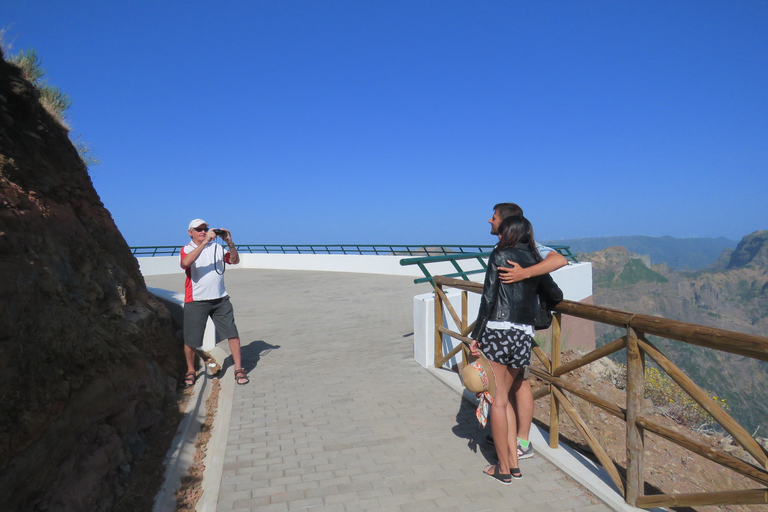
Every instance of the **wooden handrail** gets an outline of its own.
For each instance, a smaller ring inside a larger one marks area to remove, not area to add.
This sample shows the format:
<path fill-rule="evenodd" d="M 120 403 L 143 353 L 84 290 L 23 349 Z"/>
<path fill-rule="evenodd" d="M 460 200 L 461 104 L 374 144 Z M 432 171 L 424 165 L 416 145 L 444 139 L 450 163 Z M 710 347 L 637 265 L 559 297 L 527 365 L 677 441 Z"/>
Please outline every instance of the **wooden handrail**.
<path fill-rule="evenodd" d="M 572 316 L 620 327 L 631 327 L 645 333 L 744 356 L 768 362 L 768 338 L 689 323 L 648 315 L 638 314 L 565 300 L 563 300 L 554 310 Z"/>
<path fill-rule="evenodd" d="M 727 466 L 734 471 L 738 472 L 764 485 L 768 485 L 768 474 L 760 468 L 745 462 L 727 453 L 713 449 L 709 446 L 691 439 L 675 431 L 665 427 L 645 417 L 637 417 L 637 423 L 645 429 L 695 453 L 711 460 L 721 465 Z"/>
<path fill-rule="evenodd" d="M 648 315 L 631 313 L 620 310 L 585 304 L 564 299 L 555 307 L 555 311 L 572 316 L 619 327 L 630 327 L 647 334 L 658 336 L 761 360 L 768 361 L 768 338 L 689 323 Z M 435 283 L 477 293 L 482 293 L 482 283 L 469 282 L 441 276 L 434 276 Z"/>
<path fill-rule="evenodd" d="M 534 399 L 551 396 L 550 421 L 550 446 L 557 449 L 561 407 L 571 418 L 630 505 L 645 508 L 682 506 L 768 503 L 768 489 L 749 489 L 732 491 L 644 496 L 644 430 L 651 432 L 760 484 L 768 485 L 768 453 L 753 437 L 668 359 L 646 338 L 648 334 L 768 362 L 768 338 L 657 317 L 564 300 L 556 307 L 551 333 L 552 338 L 550 358 L 537 345 L 534 350 L 545 369 L 531 367 L 531 373 L 548 384 L 534 393 Z M 646 355 L 650 358 L 746 450 L 762 467 L 753 465 L 679 434 L 650 420 L 645 414 L 644 388 Z M 466 363 L 468 336 L 474 325 L 467 325 L 466 310 L 466 292 L 482 293 L 483 284 L 436 275 L 433 279 L 436 292 L 435 361 L 441 366 L 461 351 Z M 622 349 L 627 349 L 627 409 L 613 404 L 559 377 Z M 622 479 L 606 452 L 566 396 L 565 391 L 627 422 L 627 465 L 626 480 Z M 626 329 L 627 334 L 566 364 L 560 364 L 560 318 L 562 314 Z M 443 290 L 444 286 L 462 290 L 462 318 L 458 316 Z M 449 354 L 442 356 L 442 334 L 463 341 Z M 442 326 L 444 304 L 461 332 L 456 332 Z"/>
<path fill-rule="evenodd" d="M 747 490 L 712 492 L 651 495 L 638 498 L 636 506 L 643 508 L 666 507 L 714 506 L 718 505 L 741 504 L 768 504 L 768 489 L 756 489 L 754 490 Z"/>

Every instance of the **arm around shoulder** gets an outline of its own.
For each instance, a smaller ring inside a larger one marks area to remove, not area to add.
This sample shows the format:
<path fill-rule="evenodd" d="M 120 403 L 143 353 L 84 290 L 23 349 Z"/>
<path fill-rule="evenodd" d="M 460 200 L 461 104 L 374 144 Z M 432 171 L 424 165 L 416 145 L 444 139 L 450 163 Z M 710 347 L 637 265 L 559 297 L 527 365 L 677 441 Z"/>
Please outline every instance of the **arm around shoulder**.
<path fill-rule="evenodd" d="M 548 274 L 562 267 L 567 265 L 567 261 L 565 257 L 556 251 L 553 250 L 549 252 L 543 261 L 533 266 L 540 266 L 541 273 L 533 275 L 539 275 Z"/>
<path fill-rule="evenodd" d="M 530 278 L 548 274 L 566 265 L 567 261 L 564 256 L 553 250 L 547 253 L 543 261 L 527 267 L 523 267 L 510 260 L 506 262 L 511 267 L 499 267 L 502 282 L 508 284 Z"/>

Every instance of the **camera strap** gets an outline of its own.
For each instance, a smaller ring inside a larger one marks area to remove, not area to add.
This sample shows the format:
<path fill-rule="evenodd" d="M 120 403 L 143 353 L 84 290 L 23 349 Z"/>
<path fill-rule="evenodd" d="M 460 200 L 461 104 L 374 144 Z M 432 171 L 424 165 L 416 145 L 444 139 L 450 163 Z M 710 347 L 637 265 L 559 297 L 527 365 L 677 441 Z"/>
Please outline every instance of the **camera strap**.
<path fill-rule="evenodd" d="M 215 247 L 214 248 L 214 269 L 218 275 L 224 275 L 226 268 L 225 254 L 222 255 L 222 267 L 220 272 L 217 267 L 217 259 L 216 254 L 217 248 L 221 249 L 223 253 L 223 247 L 219 244 L 214 242 Z"/>

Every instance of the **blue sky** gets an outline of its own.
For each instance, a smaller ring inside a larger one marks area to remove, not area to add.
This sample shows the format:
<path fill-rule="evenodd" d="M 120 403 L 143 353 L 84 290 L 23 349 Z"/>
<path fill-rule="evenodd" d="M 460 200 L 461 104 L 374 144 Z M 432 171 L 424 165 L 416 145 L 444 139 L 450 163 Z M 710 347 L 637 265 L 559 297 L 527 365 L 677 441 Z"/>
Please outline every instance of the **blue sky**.
<path fill-rule="evenodd" d="M 185 243 L 187 222 L 196 216 L 231 230 L 237 243 L 446 243 L 493 243 L 487 224 L 494 203 L 513 200 L 523 206 L 541 240 L 620 235 L 739 238 L 768 225 L 768 2 L 764 1 L 378 1 L 40 1 L 4 0 L 0 20 L 13 51 L 35 48 L 49 80 L 73 98 L 68 123 L 89 143 L 102 163 L 91 171 L 95 188 L 130 245 L 176 245 Z"/>

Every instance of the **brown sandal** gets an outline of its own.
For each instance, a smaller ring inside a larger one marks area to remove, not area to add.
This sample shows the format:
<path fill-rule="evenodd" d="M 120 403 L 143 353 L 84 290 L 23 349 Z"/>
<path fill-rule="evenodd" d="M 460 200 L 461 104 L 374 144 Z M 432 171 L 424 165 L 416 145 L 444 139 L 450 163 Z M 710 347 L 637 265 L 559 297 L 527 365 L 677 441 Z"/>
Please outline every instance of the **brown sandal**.
<path fill-rule="evenodd" d="M 249 383 L 249 379 L 245 370 L 241 368 L 242 369 L 236 369 L 234 375 L 237 384 L 240 385 L 244 385 Z"/>

